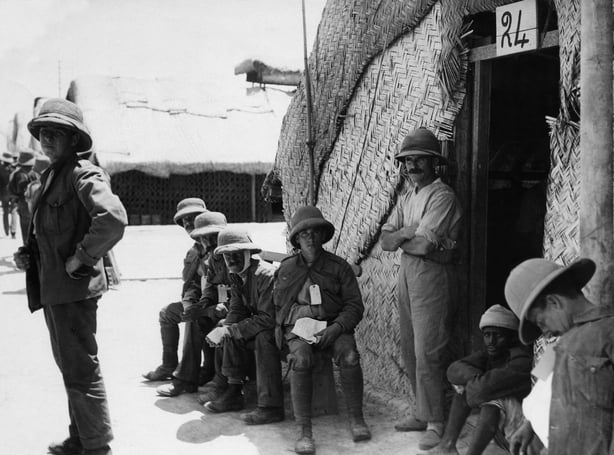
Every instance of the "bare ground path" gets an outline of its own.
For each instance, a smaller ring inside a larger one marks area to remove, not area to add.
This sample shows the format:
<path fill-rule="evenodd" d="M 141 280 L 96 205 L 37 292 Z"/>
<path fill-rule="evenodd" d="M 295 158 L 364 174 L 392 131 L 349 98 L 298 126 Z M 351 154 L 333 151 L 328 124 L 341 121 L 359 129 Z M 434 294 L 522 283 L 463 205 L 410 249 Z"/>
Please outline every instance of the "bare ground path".
<path fill-rule="evenodd" d="M 160 345 L 157 317 L 160 307 L 180 296 L 179 272 L 182 259 L 191 241 L 175 226 L 134 226 L 127 229 L 125 237 L 115 249 L 124 280 L 117 288 L 108 292 L 100 301 L 98 334 L 101 362 L 108 392 L 112 422 L 116 438 L 112 445 L 115 455 L 266 454 L 292 454 L 295 437 L 293 420 L 289 419 L 278 424 L 255 427 L 245 426 L 237 413 L 210 415 L 198 404 L 195 393 L 165 399 L 156 395 L 155 388 L 160 383 L 148 384 L 141 381 L 141 374 L 159 363 Z M 64 391 L 57 368 L 53 362 L 46 328 L 41 312 L 31 315 L 27 309 L 23 273 L 14 268 L 11 255 L 21 243 L 16 240 L 0 236 L 0 304 L 3 316 L 0 321 L 0 455 L 38 455 L 46 453 L 47 443 L 66 436 L 68 421 Z M 314 432 L 318 454 L 416 454 L 419 433 L 396 433 L 393 428 L 395 418 L 386 409 L 369 402 L 366 407 L 366 417 L 374 436 L 371 442 L 355 444 L 351 440 L 345 414 L 314 418 Z M 257 243 L 267 249 L 283 251 L 284 239 L 281 223 L 266 225 L 247 225 Z"/>

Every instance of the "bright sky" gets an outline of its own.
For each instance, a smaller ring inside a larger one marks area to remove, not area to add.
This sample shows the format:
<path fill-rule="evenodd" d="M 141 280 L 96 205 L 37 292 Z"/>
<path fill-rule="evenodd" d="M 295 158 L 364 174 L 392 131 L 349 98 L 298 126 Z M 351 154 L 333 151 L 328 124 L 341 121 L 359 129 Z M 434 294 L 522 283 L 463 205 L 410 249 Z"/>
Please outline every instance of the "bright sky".
<path fill-rule="evenodd" d="M 210 78 L 239 78 L 233 74 L 233 67 L 246 58 L 259 58 L 266 63 L 296 69 L 303 68 L 303 44 L 301 0 L 0 0 L 0 15 L 3 19 L 0 36 L 0 132 L 4 131 L 5 119 L 24 103 L 23 99 L 35 96 L 64 96 L 71 80 L 82 74 L 97 74 L 146 78 L 169 77 L 178 79 L 203 80 Z M 306 0 L 308 49 L 309 53 L 326 0 Z"/>

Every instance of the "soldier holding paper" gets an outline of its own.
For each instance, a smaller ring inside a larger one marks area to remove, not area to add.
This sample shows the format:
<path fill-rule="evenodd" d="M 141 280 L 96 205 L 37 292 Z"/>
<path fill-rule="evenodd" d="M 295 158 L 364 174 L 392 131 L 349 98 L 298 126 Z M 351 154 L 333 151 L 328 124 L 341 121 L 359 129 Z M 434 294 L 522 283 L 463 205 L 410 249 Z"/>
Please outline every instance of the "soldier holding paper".
<path fill-rule="evenodd" d="M 312 395 L 312 372 L 316 352 L 320 351 L 332 357 L 340 369 L 340 379 L 347 403 L 353 441 L 370 440 L 371 435 L 363 417 L 363 376 L 353 331 L 362 318 L 364 309 L 361 295 L 355 275 L 350 265 L 343 259 L 323 249 L 322 245 L 333 237 L 334 227 L 330 222 L 324 219 L 319 209 L 310 205 L 298 208 L 291 221 L 290 240 L 293 246 L 300 249 L 300 253 L 283 260 L 278 271 L 275 283 L 274 299 L 276 310 L 276 340 L 280 349 L 288 349 L 292 372 L 291 379 L 291 393 L 294 412 L 299 432 L 299 436 L 295 446 L 296 454 L 311 454 L 315 452 L 311 423 Z M 307 326 L 317 327 L 318 323 L 324 323 L 324 329 L 307 334 L 300 330 Z"/>

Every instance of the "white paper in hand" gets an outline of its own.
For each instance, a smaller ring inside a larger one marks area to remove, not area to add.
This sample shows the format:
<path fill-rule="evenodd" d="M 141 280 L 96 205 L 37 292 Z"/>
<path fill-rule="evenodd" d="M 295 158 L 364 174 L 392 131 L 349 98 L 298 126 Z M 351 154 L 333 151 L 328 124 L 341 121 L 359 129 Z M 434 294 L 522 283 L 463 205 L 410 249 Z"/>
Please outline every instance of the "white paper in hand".
<path fill-rule="evenodd" d="M 292 333 L 298 336 L 307 342 L 311 344 L 315 343 L 317 341 L 314 335 L 327 327 L 326 321 L 321 321 L 311 318 L 305 317 L 297 320 L 292 331 Z"/>
<path fill-rule="evenodd" d="M 206 338 L 208 342 L 212 345 L 217 346 L 219 345 L 224 335 L 228 333 L 228 329 L 225 327 L 217 327 L 210 332 L 209 333 Z"/>

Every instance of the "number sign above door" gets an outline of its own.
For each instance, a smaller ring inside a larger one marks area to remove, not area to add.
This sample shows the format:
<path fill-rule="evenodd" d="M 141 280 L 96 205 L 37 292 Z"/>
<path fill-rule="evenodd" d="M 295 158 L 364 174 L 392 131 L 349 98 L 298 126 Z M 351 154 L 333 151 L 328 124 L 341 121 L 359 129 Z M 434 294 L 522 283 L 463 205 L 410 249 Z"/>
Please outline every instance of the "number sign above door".
<path fill-rule="evenodd" d="M 500 56 L 537 49 L 538 28 L 537 27 L 537 0 L 524 0 L 496 8 L 496 55 Z"/>

